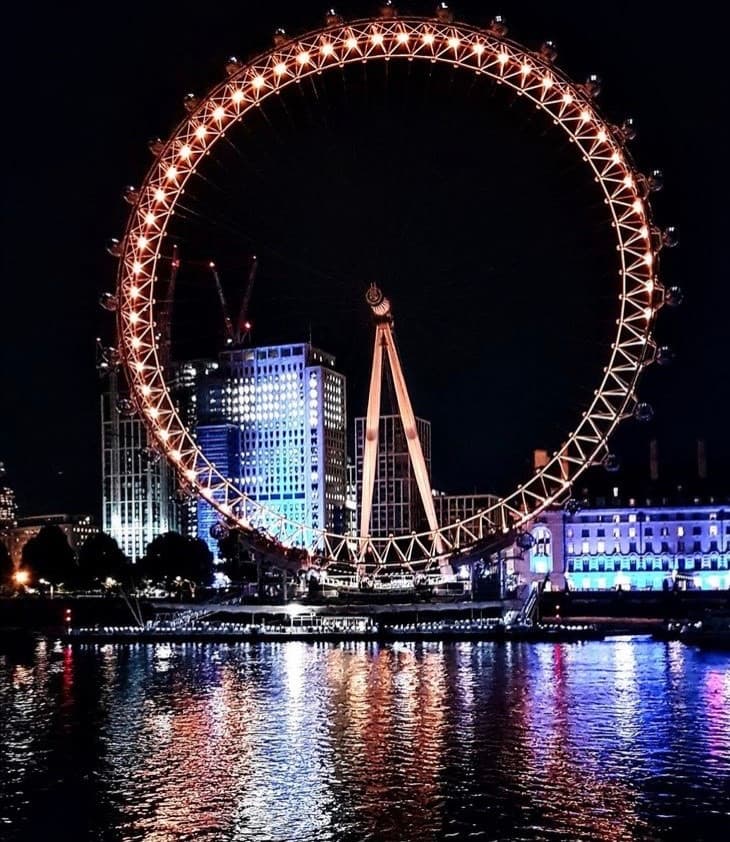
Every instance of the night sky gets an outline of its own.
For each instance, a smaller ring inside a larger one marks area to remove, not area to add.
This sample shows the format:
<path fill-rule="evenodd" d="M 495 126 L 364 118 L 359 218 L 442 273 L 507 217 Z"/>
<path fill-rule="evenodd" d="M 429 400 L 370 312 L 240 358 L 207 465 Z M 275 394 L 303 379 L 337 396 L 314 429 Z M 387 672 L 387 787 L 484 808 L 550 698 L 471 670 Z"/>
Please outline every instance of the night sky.
<path fill-rule="evenodd" d="M 535 110 L 485 81 L 448 68 L 375 63 L 321 76 L 309 88 L 291 89 L 218 147 L 170 234 L 183 254 L 173 331 L 177 355 L 214 354 L 223 330 L 206 261 L 217 260 L 234 311 L 251 253 L 261 262 L 251 307 L 256 344 L 307 339 L 335 354 L 348 379 L 350 416 L 364 413 L 372 330 L 362 296 L 369 281 L 378 280 L 394 303 L 397 337 L 416 412 L 433 422 L 434 485 L 447 491 L 508 491 L 528 474 L 533 447 L 555 448 L 585 408 L 607 358 L 617 311 L 616 260 L 600 197 L 573 149 Z M 56 5 L 45 11 L 18 5 L 7 39 L 5 196 L 3 266 L 0 453 L 24 514 L 54 511 L 100 512 L 99 381 L 94 365 L 94 337 L 112 341 L 112 319 L 97 306 L 98 295 L 114 286 L 116 263 L 103 250 L 106 238 L 121 235 L 126 209 L 120 195 L 125 184 L 139 184 L 151 160 L 146 141 L 167 134 L 182 116 L 185 92 L 204 93 L 222 74 L 226 56 L 248 57 L 268 47 L 275 26 L 294 34 L 320 25 L 326 6 L 312 3 L 152 4 L 134 0 L 111 10 L 100 4 Z M 492 10 L 475 1 L 454 6 L 458 19 L 485 25 L 494 12 L 506 16 L 513 38 L 535 49 L 546 37 L 558 43 L 558 65 L 578 81 L 595 72 L 604 80 L 598 106 L 613 123 L 632 115 L 639 130 L 632 148 L 641 170 L 663 169 L 666 187 L 652 202 L 658 224 L 678 226 L 681 246 L 662 253 L 661 280 L 685 289 L 684 306 L 661 314 L 656 335 L 678 355 L 673 366 L 648 372 L 639 394 L 657 410 L 653 422 L 624 424 L 614 443 L 627 482 L 646 474 L 648 439 L 657 438 L 664 476 L 680 482 L 690 473 L 696 438 L 704 438 L 715 482 L 730 487 L 728 314 L 730 303 L 726 250 L 728 232 L 726 138 L 717 131 L 725 110 L 725 34 L 708 1 L 672 13 L 664 3 L 504 3 Z M 348 18 L 363 17 L 377 7 L 341 2 L 337 9 Z M 400 10 L 429 14 L 431 4 L 411 3 Z"/>

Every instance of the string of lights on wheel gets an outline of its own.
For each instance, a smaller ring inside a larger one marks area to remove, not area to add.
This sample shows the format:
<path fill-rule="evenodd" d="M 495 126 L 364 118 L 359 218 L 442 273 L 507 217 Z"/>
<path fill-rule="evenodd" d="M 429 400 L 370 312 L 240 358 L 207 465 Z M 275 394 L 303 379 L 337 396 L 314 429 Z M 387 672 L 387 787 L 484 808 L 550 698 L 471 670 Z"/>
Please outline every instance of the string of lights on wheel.
<path fill-rule="evenodd" d="M 489 546 L 498 536 L 514 535 L 545 508 L 567 502 L 573 481 L 592 465 L 613 463 L 607 442 L 618 423 L 630 416 L 646 420 L 652 408 L 637 398 L 637 384 L 644 368 L 669 356 L 668 349 L 658 348 L 651 333 L 661 306 L 678 303 L 681 295 L 677 288 L 665 290 L 658 278 L 658 256 L 663 246 L 675 244 L 673 229 L 661 230 L 654 224 L 648 196 L 661 187 L 661 173 L 643 174 L 638 170 L 626 145 L 635 136 L 631 120 L 615 126 L 602 116 L 595 102 L 601 85 L 595 76 L 578 85 L 555 65 L 557 54 L 551 41 L 532 51 L 510 39 L 501 17 L 482 28 L 455 21 L 444 3 L 433 18 L 401 17 L 388 2 L 378 17 L 346 22 L 331 9 L 322 28 L 294 38 L 277 29 L 272 48 L 247 62 L 232 57 L 225 65 L 226 78 L 201 97 L 190 94 L 185 97 L 185 117 L 166 140 L 151 144 L 155 159 L 139 188 L 126 188 L 125 197 L 131 207 L 124 235 L 109 250 L 120 260 L 113 304 L 117 314 L 118 359 L 126 374 L 134 407 L 148 429 L 151 442 L 174 466 L 184 487 L 217 508 L 223 528 L 239 528 L 266 547 L 324 567 L 331 561 L 367 562 L 378 569 L 404 565 L 415 571 L 429 570 L 446 554 L 462 554 Z M 154 312 L 160 260 L 166 233 L 177 204 L 205 157 L 226 132 L 272 96 L 307 77 L 358 62 L 395 61 L 444 63 L 508 87 L 557 125 L 591 173 L 607 209 L 615 241 L 618 310 L 615 336 L 600 382 L 574 430 L 543 467 L 512 492 L 474 516 L 431 532 L 360 540 L 293 522 L 247 495 L 210 463 L 181 419 L 165 382 Z"/>

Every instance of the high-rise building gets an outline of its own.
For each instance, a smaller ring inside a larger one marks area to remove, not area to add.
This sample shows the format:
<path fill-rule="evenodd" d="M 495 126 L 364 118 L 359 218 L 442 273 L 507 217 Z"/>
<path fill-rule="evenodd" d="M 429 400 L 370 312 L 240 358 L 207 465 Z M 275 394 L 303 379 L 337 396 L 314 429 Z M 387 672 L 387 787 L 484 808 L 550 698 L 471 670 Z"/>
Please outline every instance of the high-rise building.
<path fill-rule="evenodd" d="M 380 417 L 378 432 L 378 451 L 373 493 L 370 534 L 375 537 L 395 536 L 428 530 L 428 524 L 422 504 L 402 422 L 400 415 L 386 415 Z M 355 420 L 355 444 L 357 487 L 357 499 L 361 500 L 363 483 L 364 441 L 366 418 L 358 416 Z M 431 472 L 431 423 L 416 417 L 416 427 L 429 479 Z"/>
<path fill-rule="evenodd" d="M 105 389 L 101 399 L 102 445 L 102 478 L 103 490 L 102 513 L 102 529 L 115 538 L 124 554 L 135 563 L 144 556 L 148 544 L 158 535 L 178 528 L 175 500 L 175 482 L 173 470 L 167 461 L 149 448 L 146 429 L 120 390 L 119 375 L 112 370 L 108 376 Z"/>
<path fill-rule="evenodd" d="M 499 498 L 495 495 L 485 494 L 447 494 L 434 491 L 433 496 L 435 509 L 439 525 L 443 527 L 461 521 L 465 521 L 497 503 Z"/>
<path fill-rule="evenodd" d="M 344 376 L 336 371 L 334 357 L 306 343 L 251 348 L 237 348 L 222 352 L 218 371 L 203 380 L 198 395 L 197 435 L 201 450 L 220 471 L 240 487 L 248 496 L 288 519 L 318 529 L 332 529 L 342 521 L 346 498 L 346 385 Z M 198 508 L 198 534 L 216 552 L 216 542 L 209 536 L 209 528 L 215 520 L 208 505 L 201 501 Z M 270 523 L 260 524 L 275 534 L 276 521 L 272 518 Z"/>
<path fill-rule="evenodd" d="M 193 438 L 197 438 L 198 417 L 197 404 L 198 395 L 202 383 L 217 372 L 219 365 L 217 361 L 206 359 L 197 359 L 171 364 L 168 387 L 180 417 Z M 204 506 L 210 510 L 209 506 L 199 499 L 197 495 L 179 492 L 176 497 L 178 531 L 185 536 L 193 538 L 198 537 L 198 508 Z M 203 537 L 207 539 L 207 531 Z"/>
<path fill-rule="evenodd" d="M 4 464 L 0 461 L 0 533 L 14 526 L 16 521 L 17 508 L 14 490 L 7 486 L 4 481 L 6 472 Z"/>

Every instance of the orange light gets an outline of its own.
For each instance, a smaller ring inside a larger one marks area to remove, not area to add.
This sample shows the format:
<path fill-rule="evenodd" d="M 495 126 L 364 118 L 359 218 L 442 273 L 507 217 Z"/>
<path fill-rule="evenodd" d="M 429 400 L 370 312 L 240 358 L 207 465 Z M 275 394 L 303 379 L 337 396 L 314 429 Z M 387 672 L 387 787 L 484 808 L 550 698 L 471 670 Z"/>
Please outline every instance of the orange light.
<path fill-rule="evenodd" d="M 573 100 L 573 96 L 569 93 L 565 93 L 562 99 L 564 104 L 568 105 L 572 104 Z"/>
<path fill-rule="evenodd" d="M 605 130 L 601 129 L 597 135 L 597 139 L 601 142 L 605 142 L 607 139 L 607 134 Z"/>
<path fill-rule="evenodd" d="M 528 63 L 523 63 L 521 67 L 521 71 L 523 75 L 527 75 L 531 72 L 532 68 Z"/>
<path fill-rule="evenodd" d="M 591 117 L 591 112 L 586 109 L 584 109 L 581 113 L 580 117 L 582 122 L 587 122 L 589 121 Z"/>
<path fill-rule="evenodd" d="M 178 174 L 178 169 L 173 165 L 168 168 L 166 173 L 166 177 L 170 180 L 174 180 Z"/>
<path fill-rule="evenodd" d="M 153 419 L 157 419 L 159 415 L 159 410 L 155 407 L 149 407 L 147 410 L 148 415 Z"/>
<path fill-rule="evenodd" d="M 422 39 L 424 44 L 429 46 L 433 44 L 435 39 L 433 34 L 431 33 L 427 33 L 423 35 Z"/>
<path fill-rule="evenodd" d="M 399 32 L 397 36 L 397 40 L 399 44 L 405 44 L 409 41 L 409 37 L 408 33 L 404 32 Z"/>
<path fill-rule="evenodd" d="M 329 56 L 333 54 L 334 50 L 333 45 L 328 42 L 323 44 L 321 48 L 321 53 L 325 56 Z"/>
<path fill-rule="evenodd" d="M 643 261 L 647 266 L 651 266 L 653 262 L 653 256 L 651 252 L 647 252 L 644 256 Z"/>
<path fill-rule="evenodd" d="M 552 78 L 548 76 L 544 76 L 542 80 L 542 84 L 544 88 L 548 89 L 552 87 L 554 83 Z"/>
<path fill-rule="evenodd" d="M 174 461 L 178 462 L 181 458 L 181 453 L 179 450 L 175 449 L 171 451 L 170 452 L 170 458 Z"/>
<path fill-rule="evenodd" d="M 139 261 L 135 261 L 133 264 L 133 273 L 136 275 L 140 274 L 142 270 L 142 265 Z"/>
<path fill-rule="evenodd" d="M 145 221 L 147 225 L 152 225 L 156 222 L 156 217 L 154 213 L 150 212 L 148 212 L 145 217 Z"/>
<path fill-rule="evenodd" d="M 348 50 L 354 50 L 357 46 L 357 39 L 353 37 L 349 37 L 346 41 L 346 46 Z"/>
<path fill-rule="evenodd" d="M 164 190 L 160 188 L 157 188 L 154 195 L 156 201 L 161 202 L 165 200 L 166 196 L 166 194 Z"/>
<path fill-rule="evenodd" d="M 304 51 L 297 54 L 297 62 L 302 65 L 307 65 L 310 61 L 310 56 L 308 52 Z"/>
<path fill-rule="evenodd" d="M 373 45 L 379 46 L 383 44 L 384 39 L 382 33 L 374 33 L 371 38 Z"/>
<path fill-rule="evenodd" d="M 137 241 L 138 248 L 143 249 L 147 248 L 148 242 L 148 241 L 146 237 L 142 236 L 140 236 Z"/>
<path fill-rule="evenodd" d="M 151 392 L 151 388 L 148 384 L 144 384 L 141 389 L 143 395 L 148 396 L 149 396 Z"/>
<path fill-rule="evenodd" d="M 232 92 L 231 97 L 234 103 L 238 104 L 242 102 L 245 96 L 244 91 L 237 89 Z"/>
<path fill-rule="evenodd" d="M 499 63 L 503 65 L 506 64 L 509 59 L 508 53 L 504 52 L 500 52 L 498 55 L 498 59 Z"/>
<path fill-rule="evenodd" d="M 260 90 L 265 84 L 265 78 L 261 75 L 256 75 L 252 81 L 252 85 L 256 90 Z"/>
<path fill-rule="evenodd" d="M 131 343 L 133 348 L 135 349 L 139 349 L 141 345 L 141 341 L 140 338 L 136 336 L 132 338 Z"/>
<path fill-rule="evenodd" d="M 136 286 L 132 286 L 130 290 L 130 296 L 133 300 L 134 299 L 138 298 L 140 294 L 140 289 Z"/>
<path fill-rule="evenodd" d="M 24 586 L 28 584 L 30 578 L 29 574 L 27 570 L 18 570 L 14 575 L 14 580 L 16 584 L 20 586 Z"/>
<path fill-rule="evenodd" d="M 189 158 L 191 153 L 191 147 L 186 144 L 181 147 L 179 154 L 182 159 L 185 160 Z M 176 175 L 176 171 L 173 176 Z M 169 176 L 169 170 L 168 173 Z"/>
<path fill-rule="evenodd" d="M 455 50 L 460 46 L 460 39 L 456 37 L 452 37 L 448 39 L 448 43 L 449 47 Z"/>
<path fill-rule="evenodd" d="M 207 129 L 206 126 L 201 124 L 196 128 L 195 132 L 195 136 L 199 139 L 204 139 L 207 133 Z"/>
<path fill-rule="evenodd" d="M 213 118 L 218 122 L 222 121 L 225 116 L 225 109 L 221 106 L 219 106 L 214 109 L 213 114 Z M 203 130 L 203 136 L 205 133 L 205 127 L 200 126 Z"/>
<path fill-rule="evenodd" d="M 285 74 L 287 70 L 286 63 L 280 62 L 274 66 L 274 71 L 277 76 L 281 76 Z"/>
<path fill-rule="evenodd" d="M 485 48 L 484 44 L 480 43 L 476 43 L 473 47 L 473 51 L 477 56 L 481 56 L 484 52 Z"/>

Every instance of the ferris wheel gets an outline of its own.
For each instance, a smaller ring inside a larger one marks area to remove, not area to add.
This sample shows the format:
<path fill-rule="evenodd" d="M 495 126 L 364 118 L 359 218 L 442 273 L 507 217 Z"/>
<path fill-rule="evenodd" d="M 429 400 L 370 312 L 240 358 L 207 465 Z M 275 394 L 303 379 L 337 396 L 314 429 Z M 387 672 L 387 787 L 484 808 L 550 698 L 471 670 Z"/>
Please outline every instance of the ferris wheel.
<path fill-rule="evenodd" d="M 131 209 L 124 234 L 114 251 L 119 260 L 116 294 L 118 356 L 128 378 L 131 399 L 155 446 L 172 463 L 186 488 L 210 503 L 219 512 L 222 528 L 237 528 L 264 544 L 324 565 L 334 560 L 368 564 L 378 568 L 404 565 L 417 572 L 436 568 L 452 555 L 487 548 L 520 530 L 545 508 L 566 503 L 573 481 L 591 466 L 611 463 L 607 440 L 622 419 L 648 416 L 652 409 L 637 398 L 637 384 L 642 371 L 665 354 L 651 336 L 659 308 L 679 297 L 676 289 L 665 290 L 657 277 L 659 251 L 674 240 L 670 229 L 663 231 L 653 223 L 648 195 L 661 186 L 659 174 L 645 175 L 637 170 L 627 145 L 634 135 L 630 120 L 618 126 L 606 121 L 595 104 L 600 82 L 594 77 L 578 85 L 555 65 L 556 51 L 549 41 L 534 52 L 510 39 L 500 17 L 484 28 L 457 22 L 443 3 L 433 18 L 400 17 L 388 2 L 377 17 L 346 22 L 332 10 L 327 14 L 324 27 L 293 38 L 278 29 L 271 49 L 248 61 L 228 60 L 225 78 L 202 97 L 187 96 L 185 116 L 166 141 L 154 146 L 155 159 L 139 189 L 126 191 Z M 592 177 L 606 207 L 616 251 L 617 299 L 616 330 L 599 384 L 572 432 L 541 468 L 516 489 L 468 519 L 413 535 L 355 538 L 290 520 L 245 493 L 207 458 L 182 420 L 165 381 L 163 358 L 153 307 L 161 283 L 158 274 L 164 240 L 182 193 L 194 181 L 206 155 L 234 124 L 246 121 L 262 102 L 305 78 L 351 64 L 383 61 L 441 63 L 507 87 L 529 102 L 560 130 Z"/>

